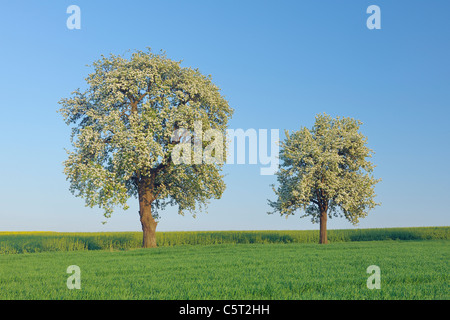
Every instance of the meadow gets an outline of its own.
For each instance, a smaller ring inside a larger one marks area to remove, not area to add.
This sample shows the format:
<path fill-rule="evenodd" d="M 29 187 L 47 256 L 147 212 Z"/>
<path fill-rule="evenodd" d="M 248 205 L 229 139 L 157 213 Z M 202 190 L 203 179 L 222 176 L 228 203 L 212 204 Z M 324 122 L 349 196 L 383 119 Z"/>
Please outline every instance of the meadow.
<path fill-rule="evenodd" d="M 450 251 L 449 227 L 412 228 L 329 230 L 329 245 L 318 245 L 318 231 L 245 231 L 161 232 L 157 233 L 158 248 L 141 249 L 141 232 L 73 233 L 39 232 L 0 232 L 0 299 L 88 299 L 92 300 L 117 299 L 154 299 L 158 300 L 187 299 L 247 299 L 251 300 L 290 299 L 449 299 L 448 279 Z M 65 272 L 69 265 L 77 265 L 81 268 L 82 289 L 68 290 L 66 283 L 69 274 Z M 381 290 L 368 290 L 366 283 L 369 274 L 365 272 L 369 265 L 378 265 L 381 270 Z"/>
<path fill-rule="evenodd" d="M 136 249 L 142 246 L 142 232 L 136 232 L 61 233 L 57 232 L 0 232 L 0 254 L 34 253 L 52 251 L 108 250 L 110 251 Z M 293 230 L 281 231 L 201 231 L 179 232 L 157 232 L 157 246 L 166 247 L 183 245 L 241 244 L 314 243 L 319 242 L 319 233 L 315 230 Z M 328 239 L 330 243 L 365 241 L 400 240 L 448 240 L 450 236 L 450 227 L 415 227 L 412 228 L 351 229 L 345 230 L 328 230 Z"/>
<path fill-rule="evenodd" d="M 216 299 L 282 300 L 323 299 L 337 300 L 346 299 L 357 300 L 448 299 L 449 240 L 381 240 L 371 241 L 337 242 L 324 245 L 309 243 L 262 243 L 207 245 L 186 245 L 166 246 L 150 249 L 134 249 L 114 251 L 102 250 L 89 250 L 49 252 L 0 255 L 0 299 L 31 299 L 50 300 L 80 299 L 99 300 L 122 299 L 153 299 L 158 300 L 199 299 L 203 300 Z M 68 289 L 66 283 L 69 276 L 66 272 L 69 265 L 78 265 L 81 271 L 81 289 Z M 381 289 L 368 289 L 366 283 L 369 275 L 366 271 L 369 265 L 378 265 L 381 271 Z"/>

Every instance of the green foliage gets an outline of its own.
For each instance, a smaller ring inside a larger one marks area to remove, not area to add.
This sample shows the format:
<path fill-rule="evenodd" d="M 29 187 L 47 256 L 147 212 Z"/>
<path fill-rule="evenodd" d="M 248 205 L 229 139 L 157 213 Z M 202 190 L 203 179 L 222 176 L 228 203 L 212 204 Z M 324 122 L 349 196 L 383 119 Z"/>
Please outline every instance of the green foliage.
<path fill-rule="evenodd" d="M 299 210 L 303 210 L 306 216 L 310 216 L 313 222 L 319 221 L 321 215 L 326 214 L 330 216 L 343 216 L 353 224 L 357 224 L 360 218 L 365 217 L 370 209 L 374 208 L 378 204 L 374 202 L 374 186 L 379 181 L 370 176 L 375 166 L 367 160 L 372 156 L 373 151 L 366 146 L 367 139 L 359 130 L 362 123 L 351 118 L 342 118 L 338 117 L 334 119 L 327 115 L 316 115 L 315 124 L 311 130 L 304 128 L 290 134 L 286 132 L 287 139 L 281 144 L 280 159 L 280 169 L 277 173 L 278 188 L 272 187 L 278 199 L 274 201 L 269 200 L 269 204 L 273 209 L 272 213 L 279 213 L 283 215 L 292 215 Z"/>
<path fill-rule="evenodd" d="M 158 218 L 157 210 L 169 205 L 178 205 L 180 215 L 185 211 L 194 212 L 205 207 L 211 198 L 220 198 L 225 188 L 220 172 L 223 164 L 218 162 L 198 165 L 174 164 L 172 160 L 173 147 L 181 142 L 174 139 L 174 133 L 179 127 L 193 133 L 196 123 L 202 123 L 200 135 L 209 130 L 214 130 L 225 135 L 227 124 L 233 112 L 217 86 L 212 83 L 211 77 L 202 75 L 199 70 L 180 66 L 180 62 L 168 59 L 164 53 L 154 54 L 149 50 L 133 52 L 130 59 L 114 55 L 103 57 L 92 65 L 94 71 L 86 77 L 87 89 L 83 92 L 77 89 L 70 98 L 61 99 L 61 112 L 67 125 L 72 125 L 72 138 L 73 150 L 69 150 L 64 171 L 70 183 L 70 190 L 77 196 L 83 197 L 89 207 L 99 206 L 105 210 L 105 217 L 110 217 L 115 207 L 128 208 L 127 201 L 130 197 L 138 197 L 140 190 L 148 190 L 151 194 L 151 204 L 154 217 Z"/>
<path fill-rule="evenodd" d="M 103 251 L 51 252 L 22 255 L 0 255 L 0 299 L 82 299 L 86 300 L 107 299 L 152 299 L 161 300 L 196 299 L 251 300 L 282 299 L 336 299 L 363 300 L 384 299 L 449 299 L 448 276 L 449 243 L 447 239 L 426 241 L 374 241 L 333 243 L 325 247 L 314 244 L 297 243 L 285 244 L 229 244 L 205 246 L 181 246 L 113 252 Z M 67 290 L 67 266 L 75 264 L 81 268 L 81 290 Z M 365 286 L 369 276 L 366 272 L 367 267 L 375 264 L 381 268 L 381 290 L 370 290 Z"/>
<path fill-rule="evenodd" d="M 63 233 L 49 232 L 43 233 L 39 232 L 35 233 L 16 233 L 0 232 L 0 254 L 25 253 L 52 251 L 104 250 L 127 250 L 141 247 L 142 232 L 116 232 L 94 233 Z M 317 243 L 319 235 L 313 230 L 282 230 L 278 231 L 201 231 L 179 232 L 156 232 L 157 246 L 202 245 L 225 244 L 260 244 L 283 243 Z M 450 227 L 417 227 L 411 228 L 361 229 L 337 230 L 329 230 L 329 242 L 336 242 L 396 240 L 415 240 L 450 239 Z"/>

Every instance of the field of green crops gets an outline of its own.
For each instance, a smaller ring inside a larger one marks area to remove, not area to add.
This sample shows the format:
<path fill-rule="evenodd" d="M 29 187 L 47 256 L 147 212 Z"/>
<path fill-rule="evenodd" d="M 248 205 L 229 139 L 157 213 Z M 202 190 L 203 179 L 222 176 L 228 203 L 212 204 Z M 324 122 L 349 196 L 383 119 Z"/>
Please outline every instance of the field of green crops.
<path fill-rule="evenodd" d="M 160 300 L 197 299 L 248 299 L 252 300 L 261 299 L 390 299 L 449 299 L 449 240 L 381 240 L 368 241 L 337 242 L 326 245 L 307 243 L 271 243 L 163 246 L 152 249 L 134 249 L 118 251 L 98 250 L 90 251 L 50 252 L 0 255 L 0 299 L 156 299 Z M 366 282 L 370 275 L 366 272 L 369 265 L 378 265 L 381 271 L 381 289 L 368 290 Z M 65 272 L 70 265 L 78 265 L 81 271 L 81 289 L 67 289 L 67 280 L 70 275 Z"/>
<path fill-rule="evenodd" d="M 0 254 L 29 253 L 52 251 L 106 250 L 112 251 L 134 249 L 141 247 L 142 241 L 142 232 L 74 233 L 40 232 L 0 232 Z M 181 232 L 157 232 L 157 245 L 163 247 L 181 245 L 241 244 L 297 243 L 318 243 L 319 232 L 314 230 L 297 230 L 295 231 L 215 231 Z M 450 227 L 417 227 L 412 228 L 361 229 L 341 230 L 328 230 L 328 239 L 330 243 L 361 241 L 400 240 L 450 240 Z"/>

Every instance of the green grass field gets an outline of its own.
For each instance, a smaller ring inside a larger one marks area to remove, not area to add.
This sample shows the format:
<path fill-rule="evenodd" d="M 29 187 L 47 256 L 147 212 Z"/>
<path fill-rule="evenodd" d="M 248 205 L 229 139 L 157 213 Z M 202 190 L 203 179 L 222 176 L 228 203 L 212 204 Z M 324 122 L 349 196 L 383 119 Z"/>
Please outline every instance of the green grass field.
<path fill-rule="evenodd" d="M 81 233 L 35 232 L 0 232 L 0 254 L 27 253 L 54 251 L 105 250 L 124 250 L 140 248 L 142 244 L 142 232 L 115 232 Z M 201 231 L 179 232 L 157 232 L 157 246 L 196 245 L 227 244 L 250 244 L 259 243 L 263 244 L 276 243 L 317 243 L 319 239 L 319 232 L 315 230 L 289 230 L 285 231 Z M 416 227 L 413 228 L 352 229 L 346 230 L 328 230 L 328 239 L 331 243 L 361 241 L 398 240 L 450 240 L 450 227 Z"/>
<path fill-rule="evenodd" d="M 65 251 L 0 255 L 0 299 L 162 299 L 166 300 L 189 299 L 348 299 L 449 299 L 449 240 L 381 240 L 370 241 L 335 242 L 328 245 L 321 245 L 310 243 L 264 243 L 162 246 L 155 249 L 133 249 L 117 251 L 99 250 Z M 68 276 L 66 270 L 69 265 L 78 265 L 81 270 L 81 289 L 68 290 L 66 283 Z M 368 290 L 366 283 L 370 275 L 365 272 L 369 265 L 378 265 L 381 270 L 381 289 Z"/>

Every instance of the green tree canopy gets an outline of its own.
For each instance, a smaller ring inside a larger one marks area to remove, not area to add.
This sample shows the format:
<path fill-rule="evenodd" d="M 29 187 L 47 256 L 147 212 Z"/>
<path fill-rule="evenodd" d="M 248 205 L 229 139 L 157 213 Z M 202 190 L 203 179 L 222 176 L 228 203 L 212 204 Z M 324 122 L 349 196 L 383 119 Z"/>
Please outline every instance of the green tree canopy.
<path fill-rule="evenodd" d="M 269 200 L 269 204 L 273 209 L 269 214 L 276 213 L 288 216 L 294 214 L 298 211 L 304 211 L 302 217 L 309 216 L 313 222 L 320 222 L 320 243 L 327 243 L 326 228 L 327 217 L 337 216 L 344 217 L 353 224 L 357 224 L 360 218 L 363 218 L 378 204 L 374 202 L 374 185 L 381 180 L 374 179 L 372 174 L 374 166 L 368 159 L 372 157 L 373 151 L 366 146 L 368 140 L 360 131 L 361 122 L 350 118 L 333 118 L 325 114 L 316 115 L 315 124 L 311 130 L 304 127 L 290 135 L 286 130 L 286 140 L 282 142 L 280 154 L 280 170 L 276 173 L 279 187 L 271 186 L 278 198 L 274 201 Z"/>
<path fill-rule="evenodd" d="M 199 70 L 180 66 L 181 62 L 168 59 L 164 53 L 154 54 L 150 50 L 133 52 L 129 59 L 116 55 L 104 56 L 92 65 L 94 71 L 86 77 L 87 87 L 86 91 L 75 90 L 70 98 L 62 99 L 60 112 L 67 124 L 72 126 L 72 137 L 73 150 L 68 152 L 64 171 L 70 183 L 70 190 L 77 196 L 83 197 L 89 207 L 99 206 L 104 209 L 106 217 L 110 217 L 115 207 L 128 208 L 127 202 L 130 197 L 138 197 L 140 209 L 139 213 L 144 235 L 143 247 L 156 246 L 155 233 L 159 210 L 168 205 L 178 205 L 180 215 L 187 211 L 194 212 L 205 207 L 211 198 L 220 198 L 225 188 L 221 174 L 222 163 L 180 164 L 175 165 L 171 158 L 172 149 L 181 141 L 174 138 L 174 131 L 181 127 L 193 133 L 195 123 L 201 123 L 200 137 L 207 129 L 218 130 L 225 136 L 227 124 L 233 112 L 217 86 L 213 84 L 211 77 L 202 75 Z"/>

